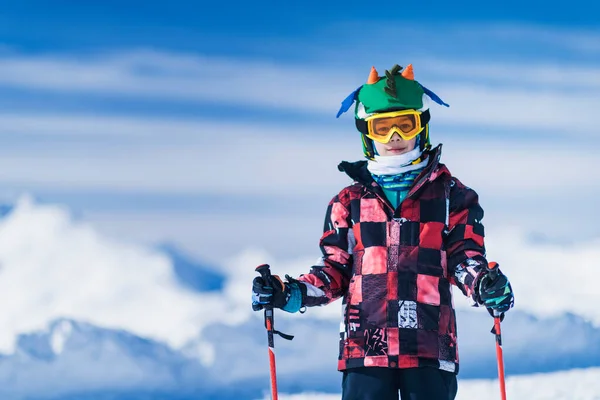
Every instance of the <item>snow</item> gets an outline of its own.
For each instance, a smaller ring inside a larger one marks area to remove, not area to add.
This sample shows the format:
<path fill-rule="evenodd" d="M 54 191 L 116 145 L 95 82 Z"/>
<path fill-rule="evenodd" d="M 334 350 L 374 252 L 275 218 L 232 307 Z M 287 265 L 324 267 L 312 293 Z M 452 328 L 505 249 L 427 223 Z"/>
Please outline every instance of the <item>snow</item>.
<path fill-rule="evenodd" d="M 507 381 L 507 397 L 511 399 L 536 400 L 548 399 L 557 400 L 600 400 L 600 368 L 591 368 L 544 374 L 533 374 L 529 376 L 523 376 L 509 377 Z M 459 400 L 473 400 L 481 398 L 481 393 L 490 393 L 489 399 L 499 398 L 499 388 L 497 381 L 483 380 L 461 382 Z M 492 393 L 498 393 L 495 398 Z"/>
<path fill-rule="evenodd" d="M 128 391 L 161 390 L 175 392 L 182 388 L 194 387 L 198 385 L 198 376 L 206 376 L 206 370 L 199 362 L 185 358 L 181 353 L 172 350 L 163 344 L 141 338 L 121 330 L 110 330 L 71 320 L 58 319 L 41 331 L 19 335 L 14 353 L 0 358 L 0 399 L 20 400 L 35 398 L 62 398 L 71 394 L 110 390 L 117 391 Z"/>
<path fill-rule="evenodd" d="M 511 400 L 600 400 L 600 368 L 588 368 L 545 374 L 535 374 L 524 376 L 507 377 L 506 388 L 507 398 Z M 498 380 L 461 380 L 459 384 L 459 390 L 456 400 L 478 400 L 482 399 L 491 400 L 500 399 Z M 279 399 L 284 400 L 340 400 L 340 394 L 308 393 L 300 394 L 280 394 Z M 263 400 L 269 400 L 270 396 L 265 396 Z"/>
<path fill-rule="evenodd" d="M 51 339 L 51 347 L 55 355 L 61 354 L 64 348 L 65 344 L 69 337 L 73 329 L 72 323 L 69 321 L 63 320 L 56 326 L 52 334 Z"/>

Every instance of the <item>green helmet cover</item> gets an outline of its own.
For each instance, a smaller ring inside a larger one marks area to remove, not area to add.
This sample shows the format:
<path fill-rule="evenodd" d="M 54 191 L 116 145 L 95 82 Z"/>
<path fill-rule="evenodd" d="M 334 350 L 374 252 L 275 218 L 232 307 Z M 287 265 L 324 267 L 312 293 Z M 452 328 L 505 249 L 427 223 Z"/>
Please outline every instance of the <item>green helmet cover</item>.
<path fill-rule="evenodd" d="M 420 110 L 424 107 L 423 100 L 424 90 L 420 84 L 413 80 L 409 80 L 397 74 L 393 79 L 394 84 L 390 85 L 388 78 L 384 78 L 373 84 L 364 84 L 357 94 L 356 111 L 356 117 L 362 119 L 372 114 L 395 109 L 411 109 Z M 394 87 L 395 95 L 390 95 Z"/>
<path fill-rule="evenodd" d="M 427 122 L 424 122 L 424 130 L 419 136 L 419 144 L 422 151 L 431 148 L 428 123 L 429 119 L 429 100 L 447 107 L 449 106 L 434 93 L 415 80 L 412 65 L 403 70 L 399 65 L 394 65 L 393 69 L 385 71 L 385 76 L 380 77 L 373 66 L 367 83 L 359 87 L 343 100 L 337 117 L 350 109 L 353 103 L 355 104 L 355 117 L 358 130 L 362 133 L 363 152 L 367 158 L 371 159 L 375 155 L 372 140 L 366 137 L 366 124 L 365 119 L 371 115 L 389 111 L 411 109 L 422 112 Z"/>

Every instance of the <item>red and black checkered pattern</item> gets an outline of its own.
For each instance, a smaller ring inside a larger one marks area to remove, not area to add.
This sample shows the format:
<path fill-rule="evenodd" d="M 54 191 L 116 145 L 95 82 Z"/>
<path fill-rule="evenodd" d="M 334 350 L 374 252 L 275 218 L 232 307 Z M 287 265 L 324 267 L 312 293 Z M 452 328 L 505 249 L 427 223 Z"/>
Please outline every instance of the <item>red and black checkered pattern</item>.
<path fill-rule="evenodd" d="M 320 242 L 323 255 L 322 262 L 298 279 L 322 290 L 319 296 L 307 296 L 306 306 L 322 305 L 342 297 L 344 310 L 340 346 L 339 369 L 369 366 L 400 368 L 430 366 L 458 372 L 458 360 L 455 313 L 453 308 L 451 285 L 457 285 L 466 296 L 471 294 L 473 281 L 479 269 L 485 265 L 484 231 L 481 222 L 483 211 L 479 205 L 477 194 L 452 176 L 446 167 L 439 163 L 441 146 L 430 153 L 430 164 L 419 177 L 406 198 L 397 209 L 393 208 L 366 168 L 366 162 L 340 164 L 340 168 L 353 178 L 356 183 L 343 189 L 329 204 L 326 215 L 324 233 Z"/>

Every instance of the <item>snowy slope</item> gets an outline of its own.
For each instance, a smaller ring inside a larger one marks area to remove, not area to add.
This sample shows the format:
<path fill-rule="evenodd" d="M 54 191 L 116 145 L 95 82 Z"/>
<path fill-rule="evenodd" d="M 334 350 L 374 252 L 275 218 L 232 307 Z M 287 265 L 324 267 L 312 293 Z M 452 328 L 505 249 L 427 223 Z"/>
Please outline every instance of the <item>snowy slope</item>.
<path fill-rule="evenodd" d="M 507 398 L 514 400 L 600 400 L 600 368 L 590 368 L 554 373 L 512 377 L 508 378 L 506 383 Z M 493 400 L 500 399 L 498 382 L 490 380 L 461 380 L 459 384 L 459 392 L 456 400 Z M 340 394 L 310 393 L 293 395 L 282 394 L 278 397 L 282 400 L 340 400 Z M 271 397 L 265 396 L 263 400 L 267 400 Z"/>

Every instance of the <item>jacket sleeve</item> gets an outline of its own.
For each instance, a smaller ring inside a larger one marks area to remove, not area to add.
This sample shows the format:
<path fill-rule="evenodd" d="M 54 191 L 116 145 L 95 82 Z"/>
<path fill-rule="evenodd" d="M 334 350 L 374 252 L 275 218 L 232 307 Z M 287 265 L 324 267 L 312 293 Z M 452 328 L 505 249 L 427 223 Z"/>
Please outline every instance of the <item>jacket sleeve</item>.
<path fill-rule="evenodd" d="M 485 254 L 484 233 L 484 227 L 482 223 L 484 212 L 480 205 L 477 193 L 464 185 L 454 177 L 450 184 L 448 199 L 448 231 L 445 240 L 450 281 L 460 289 L 464 295 L 470 297 L 477 302 L 474 296 L 474 288 L 479 275 L 480 271 L 487 267 L 487 262 Z"/>
<path fill-rule="evenodd" d="M 350 204 L 347 193 L 343 191 L 332 199 L 328 206 L 325 218 L 324 232 L 320 240 L 320 248 L 323 256 L 311 268 L 310 273 L 302 275 L 297 279 L 306 285 L 303 304 L 308 307 L 313 306 L 325 305 L 341 297 L 346 293 L 352 273 L 352 254 L 355 242 L 349 210 Z"/>

